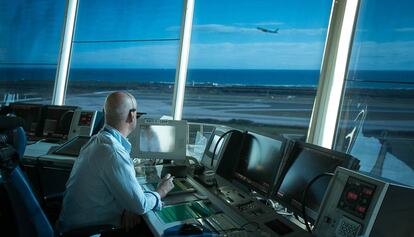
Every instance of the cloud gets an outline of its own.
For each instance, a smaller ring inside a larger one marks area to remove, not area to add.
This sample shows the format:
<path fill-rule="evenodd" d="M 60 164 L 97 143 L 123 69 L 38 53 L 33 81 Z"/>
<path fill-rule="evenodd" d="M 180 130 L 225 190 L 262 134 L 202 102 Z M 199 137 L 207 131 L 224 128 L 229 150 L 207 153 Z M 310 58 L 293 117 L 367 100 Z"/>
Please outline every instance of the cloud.
<path fill-rule="evenodd" d="M 253 32 L 253 33 L 257 32 L 257 28 L 247 27 L 233 26 L 229 25 L 215 24 L 204 24 L 202 25 L 193 25 L 192 28 L 193 31 L 211 32 L 226 33 L 238 33 Z M 180 28 L 178 27 L 180 26 L 172 26 L 165 29 L 168 31 L 175 31 Z"/>
<path fill-rule="evenodd" d="M 235 25 L 242 26 L 255 26 L 253 27 L 260 26 L 270 26 L 270 27 L 274 26 L 278 26 L 286 24 L 284 22 L 268 21 L 262 21 L 264 22 L 247 23 L 234 23 Z"/>
<path fill-rule="evenodd" d="M 351 64 L 351 69 L 358 69 L 373 70 L 377 69 L 386 70 L 412 70 L 414 67 L 414 41 L 407 41 L 385 42 L 363 41 L 365 42 L 355 42 L 352 53 Z"/>
<path fill-rule="evenodd" d="M 414 28 L 410 28 L 406 27 L 408 28 L 396 28 L 395 31 L 398 32 L 414 32 Z"/>
<path fill-rule="evenodd" d="M 282 25 L 284 23 L 274 22 L 260 22 L 258 23 L 245 25 L 241 26 L 239 22 L 235 25 L 211 24 L 207 24 L 193 25 L 192 29 L 195 33 L 199 32 L 218 33 L 239 33 L 260 34 L 264 33 L 256 28 L 258 26 L 265 26 L 272 27 L 272 29 L 278 25 Z M 289 35 L 305 35 L 312 36 L 326 34 L 326 29 L 322 28 L 280 28 L 279 33 Z M 179 28 L 179 26 L 172 26 L 165 29 L 168 31 L 177 31 Z"/>
<path fill-rule="evenodd" d="M 271 42 L 269 43 L 251 43 L 239 44 L 229 43 L 207 44 L 192 44 L 190 51 L 190 67 L 195 68 L 205 68 L 254 69 L 319 69 L 324 45 L 323 43 L 301 43 Z"/>
<path fill-rule="evenodd" d="M 256 28 L 244 27 L 232 26 L 228 25 L 214 24 L 206 24 L 204 25 L 193 25 L 193 30 L 196 31 L 214 32 L 225 33 L 238 33 L 243 32 L 241 33 L 250 32 L 256 33 L 257 31 L 257 29 Z"/>
<path fill-rule="evenodd" d="M 88 67 L 97 68 L 101 67 L 124 68 L 175 68 L 176 66 L 178 56 L 178 43 L 176 44 L 163 44 L 149 45 L 117 47 L 107 47 L 103 46 L 90 48 L 74 51 L 72 57 L 72 67 Z"/>
<path fill-rule="evenodd" d="M 241 44 L 224 42 L 225 43 L 195 44 L 191 44 L 189 64 L 191 68 L 221 68 L 238 69 L 242 68 L 247 69 L 319 69 L 324 45 L 323 43 L 249 43 Z M 74 51 L 72 61 L 72 67 L 109 67 L 132 68 L 175 68 L 177 63 L 178 45 L 169 44 L 159 45 L 146 45 L 129 47 L 109 48 L 104 48 L 103 46 Z"/>
<path fill-rule="evenodd" d="M 244 43 L 223 42 L 219 43 L 193 43 L 190 49 L 189 68 L 235 69 L 319 69 L 321 64 L 324 42 L 258 42 Z M 106 46 L 89 47 L 82 50 L 75 48 L 73 53 L 72 64 L 76 67 L 100 67 L 141 68 L 175 68 L 178 56 L 178 43 L 175 42 L 113 48 Z M 412 70 L 414 66 L 414 41 L 382 42 L 365 41 L 363 42 L 355 42 L 351 56 L 350 69 L 383 70 Z"/>
<path fill-rule="evenodd" d="M 290 29 L 286 29 L 282 30 L 281 28 L 280 32 L 282 33 L 282 32 L 287 34 L 304 35 L 319 35 L 326 34 L 327 29 L 323 28 L 312 28 L 306 29 L 296 28 L 292 28 Z"/>
<path fill-rule="evenodd" d="M 267 22 L 260 22 L 254 23 L 254 25 L 269 26 L 277 26 L 285 24 L 282 22 L 267 21 L 265 21 Z"/>

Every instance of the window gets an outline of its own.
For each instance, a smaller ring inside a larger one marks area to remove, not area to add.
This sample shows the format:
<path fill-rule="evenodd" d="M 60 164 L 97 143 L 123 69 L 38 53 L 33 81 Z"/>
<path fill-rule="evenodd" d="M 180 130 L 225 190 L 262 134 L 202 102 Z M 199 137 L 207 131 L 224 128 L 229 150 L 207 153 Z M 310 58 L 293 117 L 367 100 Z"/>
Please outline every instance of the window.
<path fill-rule="evenodd" d="M 171 115 L 171 109 L 179 44 L 181 18 L 183 3 L 178 0 L 171 1 L 167 0 L 147 1 L 126 0 L 122 1 L 100 0 L 91 1 L 79 0 L 78 11 L 75 34 L 73 43 L 71 65 L 66 99 L 65 104 L 78 105 L 85 109 L 101 110 L 106 96 L 111 91 L 122 90 L 131 92 L 137 99 L 139 112 L 144 112 L 151 115 Z"/>
<path fill-rule="evenodd" d="M 0 4 L 0 34 L 1 38 L 0 43 L 0 104 L 6 104 L 17 101 L 23 101 L 41 103 L 50 103 L 53 92 L 55 76 L 60 44 L 62 27 L 64 19 L 65 5 L 66 1 L 59 1 L 41 0 L 37 1 L 25 0 L 16 0 L 14 1 L 2 1 Z"/>
<path fill-rule="evenodd" d="M 233 0 L 225 1 L 212 0 L 208 1 L 197 1 L 195 5 L 186 89 L 183 113 L 183 119 L 195 122 L 219 123 L 260 132 L 296 134 L 304 138 L 307 132 L 317 86 L 332 1 L 325 0 L 316 2 L 296 1 L 248 1 Z"/>
<path fill-rule="evenodd" d="M 361 170 L 369 172 L 410 185 L 414 185 L 414 160 L 412 156 L 414 148 L 414 17 L 411 10 L 414 6 L 412 1 L 402 0 L 395 4 L 391 4 L 387 1 L 363 0 L 361 4 L 346 83 L 336 137 L 335 149 L 349 153 L 361 160 Z"/>

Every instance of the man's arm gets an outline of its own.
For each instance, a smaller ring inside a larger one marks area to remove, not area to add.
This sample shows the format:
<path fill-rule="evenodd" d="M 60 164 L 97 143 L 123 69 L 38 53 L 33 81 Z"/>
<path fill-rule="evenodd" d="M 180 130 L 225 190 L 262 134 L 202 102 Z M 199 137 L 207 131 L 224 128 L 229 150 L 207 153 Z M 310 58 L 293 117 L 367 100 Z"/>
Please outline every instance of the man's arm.
<path fill-rule="evenodd" d="M 169 192 L 174 188 L 173 179 L 174 177 L 170 174 L 168 173 L 162 178 L 158 186 L 157 187 L 156 192 L 161 196 L 159 197 L 164 198 L 167 194 Z"/>
<path fill-rule="evenodd" d="M 133 166 L 128 157 L 122 157 L 119 153 L 113 152 L 113 156 L 106 161 L 102 176 L 108 188 L 112 193 L 119 204 L 125 209 L 138 214 L 143 214 L 155 208 L 158 209 L 161 207 L 161 196 L 156 192 L 144 192 L 137 180 L 135 176 L 135 172 Z"/>

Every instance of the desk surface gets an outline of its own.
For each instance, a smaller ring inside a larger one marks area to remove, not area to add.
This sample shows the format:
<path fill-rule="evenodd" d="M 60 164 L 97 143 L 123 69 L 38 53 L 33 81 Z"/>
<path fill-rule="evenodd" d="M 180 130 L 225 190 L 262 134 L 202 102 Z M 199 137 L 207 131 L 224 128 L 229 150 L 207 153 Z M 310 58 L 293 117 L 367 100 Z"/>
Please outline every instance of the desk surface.
<path fill-rule="evenodd" d="M 162 236 L 164 231 L 169 228 L 184 223 L 194 223 L 201 224 L 206 228 L 215 231 L 219 231 L 220 235 L 225 233 L 231 237 L 233 232 L 235 236 L 282 236 L 286 237 L 305 236 L 311 236 L 310 234 L 290 221 L 282 215 L 277 214 L 274 210 L 243 193 L 226 180 L 217 177 L 218 186 L 222 190 L 227 190 L 231 189 L 235 190 L 246 197 L 245 205 L 233 205 L 223 197 L 224 191 L 218 191 L 217 187 L 209 188 L 205 187 L 191 177 L 187 177 L 187 181 L 198 191 L 193 193 L 180 195 L 168 196 L 164 199 L 164 207 L 167 211 L 166 215 L 163 211 L 151 211 L 143 216 L 155 236 Z M 176 212 L 173 218 L 164 217 L 169 214 L 169 209 L 179 212 L 186 208 L 190 208 L 198 203 L 208 206 L 211 212 L 203 214 L 203 210 L 199 211 L 195 210 L 195 216 L 187 216 Z M 145 180 L 141 179 L 141 183 L 145 188 Z M 176 221 L 170 221 L 174 218 L 180 219 Z M 277 229 L 276 231 L 271 229 Z"/>
<path fill-rule="evenodd" d="M 211 229 L 219 230 L 221 234 L 226 232 L 227 236 L 233 236 L 231 232 L 236 233 L 234 236 L 281 236 L 285 237 L 308 236 L 312 236 L 283 216 L 278 214 L 272 209 L 239 190 L 230 183 L 224 179 L 217 177 L 218 187 L 206 188 L 190 176 L 185 179 L 197 191 L 193 192 L 167 196 L 163 201 L 165 209 L 161 212 L 151 211 L 144 215 L 144 219 L 155 236 L 162 236 L 164 231 L 169 228 L 184 223 L 198 223 Z M 32 160 L 62 164 L 69 166 L 73 165 L 76 157 L 47 154 L 50 149 L 59 144 L 40 142 L 28 146 L 25 153 L 25 160 Z M 156 182 L 161 175 L 162 170 L 162 166 L 136 166 L 137 176 L 137 180 L 147 189 L 151 188 L 145 184 Z M 248 198 L 231 204 L 224 194 L 232 192 L 240 194 Z M 196 214 L 189 210 L 192 216 L 185 216 L 188 214 L 173 213 L 188 209 L 196 208 Z M 165 216 L 172 213 L 178 221 L 172 221 Z M 207 205 L 207 210 L 212 210 L 212 212 L 205 213 L 204 208 L 198 209 Z"/>

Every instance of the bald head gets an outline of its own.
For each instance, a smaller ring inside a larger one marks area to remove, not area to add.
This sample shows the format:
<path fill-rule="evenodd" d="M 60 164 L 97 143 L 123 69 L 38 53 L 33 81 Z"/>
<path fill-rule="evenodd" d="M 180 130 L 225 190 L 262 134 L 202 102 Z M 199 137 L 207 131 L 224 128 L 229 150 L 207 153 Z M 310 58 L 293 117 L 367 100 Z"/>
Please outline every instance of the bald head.
<path fill-rule="evenodd" d="M 136 116 L 136 112 L 131 112 L 132 109 L 137 109 L 135 97 L 129 93 L 125 92 L 113 92 L 106 98 L 104 107 L 105 111 L 105 119 L 107 124 L 119 130 L 130 130 L 128 133 L 135 129 Z"/>

